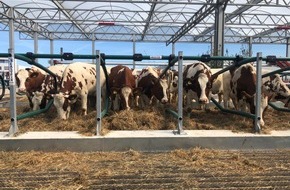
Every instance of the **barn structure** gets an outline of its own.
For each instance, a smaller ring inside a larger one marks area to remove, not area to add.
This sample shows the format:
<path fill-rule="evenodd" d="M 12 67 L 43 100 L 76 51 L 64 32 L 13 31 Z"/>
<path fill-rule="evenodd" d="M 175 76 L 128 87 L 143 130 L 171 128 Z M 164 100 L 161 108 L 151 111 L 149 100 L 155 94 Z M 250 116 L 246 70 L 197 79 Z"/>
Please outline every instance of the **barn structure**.
<path fill-rule="evenodd" d="M 9 31 L 9 53 L 14 53 L 14 31 L 18 31 L 20 39 L 27 40 L 34 40 L 34 54 L 38 54 L 38 40 L 50 40 L 50 54 L 54 54 L 53 49 L 54 40 L 71 40 L 92 41 L 92 55 L 96 54 L 95 41 L 133 42 L 133 53 L 135 56 L 135 47 L 137 42 L 153 42 L 164 43 L 168 46 L 172 46 L 172 54 L 176 54 L 175 43 L 206 43 L 211 44 L 210 56 L 225 56 L 224 44 L 229 43 L 242 43 L 247 44 L 248 48 L 246 52 L 248 57 L 252 57 L 252 48 L 253 44 L 284 44 L 286 51 L 286 58 L 290 56 L 290 12 L 289 10 L 290 2 L 281 0 L 201 0 L 197 1 L 185 0 L 140 0 L 135 1 L 127 0 L 105 1 L 100 0 L 94 1 L 80 1 L 76 0 L 66 1 L 59 1 L 55 0 L 47 1 L 21 0 L 5 0 L 0 2 L 0 31 Z M 214 66 L 222 67 L 223 62 L 217 61 Z M 15 71 L 10 71 L 12 76 Z"/>
<path fill-rule="evenodd" d="M 290 166 L 289 162 L 290 130 L 275 131 L 270 134 L 236 133 L 226 130 L 188 130 L 184 132 L 168 130 L 129 130 L 112 131 L 105 135 L 86 136 L 70 131 L 29 132 L 18 134 L 17 118 L 29 116 L 16 114 L 15 77 L 10 77 L 10 131 L 0 132 L 0 188 L 5 189 L 290 189 Z M 0 52 L 0 57 L 8 57 L 10 76 L 15 74 L 15 58 L 42 67 L 36 61 L 41 58 L 50 58 L 52 63 L 54 58 L 73 58 L 74 54 L 68 53 L 54 54 L 54 42 L 58 40 L 91 41 L 91 55 L 84 55 L 100 66 L 102 56 L 95 46 L 97 42 L 131 42 L 133 55 L 126 56 L 132 63 L 133 67 L 138 59 L 146 57 L 135 51 L 139 42 L 151 42 L 162 43 L 172 47 L 172 54 L 164 57 L 169 60 L 169 66 L 172 60 L 178 61 L 171 55 L 178 55 L 179 72 L 182 68 L 183 54 L 175 48 L 178 43 L 205 43 L 210 45 L 209 55 L 194 58 L 206 60 L 216 57 L 210 66 L 222 68 L 226 54 L 225 43 L 246 44 L 244 55 L 253 61 L 257 60 L 258 65 L 263 60 L 273 63 L 278 59 L 273 56 L 261 59 L 259 52 L 256 58 L 252 51 L 254 44 L 282 44 L 285 48 L 285 59 L 281 60 L 284 68 L 289 69 L 290 43 L 290 0 L 108 0 L 0 0 L 0 32 L 9 31 L 8 52 Z M 15 52 L 15 37 L 34 41 L 34 53 Z M 50 40 L 50 49 L 47 55 L 38 55 L 38 40 Z M 179 113 L 175 113 L 180 126 L 182 119 Z M 284 129 L 290 127 L 288 111 L 286 125 Z M 147 57 L 147 59 L 161 59 L 162 57 Z M 100 123 L 99 112 L 95 122 Z M 234 60 L 243 59 L 237 55 Z M 3 118 L 0 110 L 0 123 Z M 19 36 L 15 36 L 15 32 L 19 32 Z M 106 150 L 113 153 L 105 154 Z"/>

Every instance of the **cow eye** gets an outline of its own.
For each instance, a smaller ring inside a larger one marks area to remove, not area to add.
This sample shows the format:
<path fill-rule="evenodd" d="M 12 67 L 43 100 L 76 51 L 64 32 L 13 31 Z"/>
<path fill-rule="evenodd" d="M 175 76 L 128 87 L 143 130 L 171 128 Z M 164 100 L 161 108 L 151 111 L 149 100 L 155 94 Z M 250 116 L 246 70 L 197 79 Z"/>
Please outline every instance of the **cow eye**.
<path fill-rule="evenodd" d="M 29 82 L 31 80 L 28 78 L 27 77 L 26 82 Z"/>

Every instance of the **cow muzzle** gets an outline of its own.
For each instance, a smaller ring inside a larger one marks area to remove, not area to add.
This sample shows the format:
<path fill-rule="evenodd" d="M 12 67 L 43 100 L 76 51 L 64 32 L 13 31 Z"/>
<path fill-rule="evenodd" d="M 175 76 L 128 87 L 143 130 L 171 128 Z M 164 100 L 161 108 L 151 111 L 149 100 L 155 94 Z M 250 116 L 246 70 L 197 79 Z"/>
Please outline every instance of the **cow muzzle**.
<path fill-rule="evenodd" d="M 168 101 L 168 99 L 166 98 L 162 98 L 161 101 L 162 104 L 166 104 Z"/>
<path fill-rule="evenodd" d="M 209 102 L 208 98 L 200 98 L 199 101 L 200 104 L 205 104 Z"/>

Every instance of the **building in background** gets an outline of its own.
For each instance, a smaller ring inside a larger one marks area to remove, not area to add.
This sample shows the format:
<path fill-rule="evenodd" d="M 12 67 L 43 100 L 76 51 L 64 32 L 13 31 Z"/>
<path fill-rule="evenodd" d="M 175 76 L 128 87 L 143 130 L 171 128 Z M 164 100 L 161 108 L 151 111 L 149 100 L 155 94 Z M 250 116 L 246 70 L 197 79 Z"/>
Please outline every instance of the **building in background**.
<path fill-rule="evenodd" d="M 8 58 L 0 58 L 0 75 L 3 76 L 4 80 L 8 80 L 10 79 L 8 60 Z M 15 59 L 16 66 L 15 71 L 16 72 L 18 71 L 19 67 L 17 64 L 17 60 Z"/>

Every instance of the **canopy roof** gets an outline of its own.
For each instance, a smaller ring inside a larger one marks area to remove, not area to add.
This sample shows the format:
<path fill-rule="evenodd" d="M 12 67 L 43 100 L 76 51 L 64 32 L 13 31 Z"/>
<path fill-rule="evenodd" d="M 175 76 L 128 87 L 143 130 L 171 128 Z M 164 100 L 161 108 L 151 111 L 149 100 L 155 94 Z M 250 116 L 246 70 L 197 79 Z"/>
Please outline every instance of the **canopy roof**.
<path fill-rule="evenodd" d="M 50 0 L 2 0 L 0 3 L 0 31 L 9 30 L 9 19 L 14 17 L 14 25 L 15 31 L 19 31 L 21 39 L 32 39 L 35 32 L 39 33 L 39 39 L 86 40 L 117 41 L 126 41 L 165 42 L 168 44 L 178 42 L 211 42 L 214 33 L 215 15 L 215 11 L 218 6 L 223 6 L 225 9 L 225 26 L 224 37 L 225 43 L 233 43 L 246 42 L 251 36 L 254 43 L 286 43 L 286 39 L 290 36 L 290 1 L 282 0 L 118 0 L 110 1 L 98 0 L 90 1 L 68 0 L 64 1 Z"/>

